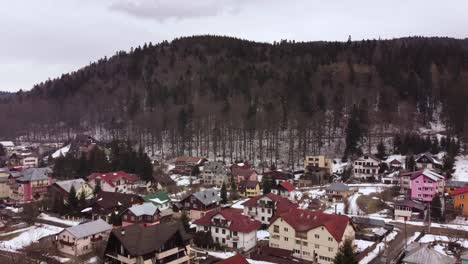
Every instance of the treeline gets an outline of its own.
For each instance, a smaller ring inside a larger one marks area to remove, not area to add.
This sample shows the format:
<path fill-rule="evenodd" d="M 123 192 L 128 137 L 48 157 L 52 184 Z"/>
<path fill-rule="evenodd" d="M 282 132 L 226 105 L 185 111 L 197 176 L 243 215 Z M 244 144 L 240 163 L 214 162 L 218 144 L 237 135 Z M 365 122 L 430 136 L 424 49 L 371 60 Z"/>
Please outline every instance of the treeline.
<path fill-rule="evenodd" d="M 428 136 L 424 137 L 414 133 L 407 133 L 402 135 L 398 134 L 394 136 L 393 141 L 394 154 L 408 155 L 409 154 L 418 154 L 426 152 L 430 152 L 432 154 L 436 154 L 441 151 L 445 151 L 447 153 L 452 156 L 456 156 L 460 150 L 460 142 L 456 138 L 448 137 L 441 137 L 440 140 L 437 137 L 433 136 L 432 137 Z"/>
<path fill-rule="evenodd" d="M 338 42 L 298 42 L 284 41 L 268 44 L 215 36 L 199 36 L 178 39 L 154 45 L 149 43 L 126 52 L 121 51 L 111 58 L 104 58 L 78 71 L 38 84 L 30 92 L 19 92 L 0 104 L 0 118 L 7 126 L 0 131 L 0 137 L 13 137 L 22 135 L 24 139 L 65 141 L 75 133 L 94 131 L 106 140 L 128 138 L 138 142 L 153 154 L 172 157 L 183 154 L 216 157 L 228 160 L 244 159 L 259 163 L 277 164 L 281 161 L 290 165 L 299 164 L 305 155 L 330 151 L 336 154 L 345 152 L 345 130 L 356 105 L 358 111 L 365 110 L 365 114 L 356 119 L 360 122 L 365 118 L 367 123 L 357 138 L 351 135 L 351 145 L 346 152 L 351 154 L 361 148 L 364 152 L 390 134 L 407 132 L 441 119 L 446 126 L 451 137 L 468 138 L 467 112 L 468 58 L 467 41 L 444 38 L 416 38 Z"/>
<path fill-rule="evenodd" d="M 81 178 L 85 178 L 92 173 L 97 172 L 102 172 L 102 173 L 122 170 L 129 173 L 138 175 L 142 180 L 148 181 L 152 179 L 152 166 L 150 158 L 148 156 L 141 148 L 137 151 L 132 148 L 132 144 L 128 141 L 113 140 L 104 150 L 99 147 L 95 147 L 90 151 L 88 155 L 82 155 L 78 158 L 70 154 L 56 158 L 53 162 L 54 164 L 53 170 L 56 177 L 63 179 Z M 107 149 L 110 154 L 105 154 Z"/>

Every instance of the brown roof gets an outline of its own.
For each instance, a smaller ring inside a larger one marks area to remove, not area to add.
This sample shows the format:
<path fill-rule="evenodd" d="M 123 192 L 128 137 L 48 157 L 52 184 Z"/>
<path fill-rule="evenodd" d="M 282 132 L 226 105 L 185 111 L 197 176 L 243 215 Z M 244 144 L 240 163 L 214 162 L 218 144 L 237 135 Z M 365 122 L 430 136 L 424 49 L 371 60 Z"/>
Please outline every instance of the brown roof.
<path fill-rule="evenodd" d="M 231 257 L 215 263 L 218 264 L 249 264 L 249 263 L 246 259 L 246 258 L 241 255 L 238 254 Z"/>
<path fill-rule="evenodd" d="M 144 203 L 144 199 L 140 196 L 135 194 L 130 194 L 114 192 L 109 192 L 101 191 L 95 196 L 93 208 L 111 209 L 117 207 L 122 207 L 127 208 L 134 204 Z"/>
<path fill-rule="evenodd" d="M 170 239 L 176 235 L 179 234 L 184 242 L 189 240 L 193 237 L 187 234 L 183 226 L 180 222 L 168 222 L 147 227 L 143 227 L 137 224 L 119 228 L 112 231 L 112 236 L 119 240 L 125 249 L 133 256 L 140 256 L 152 253 L 159 249 Z"/>
<path fill-rule="evenodd" d="M 224 208 L 219 211 L 215 210 L 209 212 L 204 216 L 198 220 L 194 221 L 194 224 L 204 226 L 211 226 L 211 219 L 215 216 L 219 214 L 228 221 L 230 222 L 229 228 L 227 227 L 230 231 L 234 231 L 238 232 L 247 233 L 257 230 L 261 227 L 261 222 L 257 220 L 254 220 L 249 217 L 242 214 L 242 209 Z"/>

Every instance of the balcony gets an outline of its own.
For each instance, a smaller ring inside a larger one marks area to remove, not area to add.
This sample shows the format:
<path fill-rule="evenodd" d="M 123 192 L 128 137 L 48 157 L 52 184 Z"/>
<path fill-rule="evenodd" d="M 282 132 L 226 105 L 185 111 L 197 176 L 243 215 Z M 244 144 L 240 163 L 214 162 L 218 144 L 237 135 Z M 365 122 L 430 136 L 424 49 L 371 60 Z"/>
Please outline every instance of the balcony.
<path fill-rule="evenodd" d="M 69 246 L 69 247 L 74 246 L 74 243 L 66 241 L 61 239 L 62 240 L 59 240 L 60 243 L 64 245 Z"/>
<path fill-rule="evenodd" d="M 121 255 L 117 254 L 116 255 L 109 253 L 107 253 L 106 256 L 113 259 L 117 260 L 123 263 L 130 264 L 135 264 L 137 263 L 135 258 L 133 258 L 131 259 Z"/>
<path fill-rule="evenodd" d="M 212 226 L 216 227 L 220 227 L 225 228 L 229 226 L 229 223 L 227 222 L 213 221 L 211 222 Z"/>
<path fill-rule="evenodd" d="M 160 259 L 165 258 L 169 256 L 173 255 L 181 251 L 183 251 L 186 249 L 182 247 L 178 247 L 180 248 L 175 248 L 159 253 L 156 254 L 156 259 Z"/>
<path fill-rule="evenodd" d="M 98 237 L 93 237 L 91 238 L 91 242 L 95 243 L 96 242 L 100 241 L 104 238 L 101 236 L 96 236 Z"/>

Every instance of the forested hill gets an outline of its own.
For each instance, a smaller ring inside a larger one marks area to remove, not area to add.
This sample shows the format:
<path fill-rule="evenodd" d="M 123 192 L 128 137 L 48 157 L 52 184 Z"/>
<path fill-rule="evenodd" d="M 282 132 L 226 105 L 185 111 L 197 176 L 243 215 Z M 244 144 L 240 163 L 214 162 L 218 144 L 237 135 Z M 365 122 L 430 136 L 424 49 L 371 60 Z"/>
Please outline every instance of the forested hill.
<path fill-rule="evenodd" d="M 77 71 L 37 85 L 31 91 L 18 93 L 0 104 L 0 119 L 5 121 L 0 132 L 0 137 L 25 136 L 38 139 L 55 138 L 73 133 L 92 131 L 105 139 L 111 137 L 130 138 L 151 146 L 154 151 L 167 151 L 163 147 L 180 154 L 184 150 L 195 149 L 204 154 L 234 151 L 238 157 L 249 158 L 268 155 L 277 157 L 282 145 L 288 144 L 292 152 L 316 153 L 337 138 L 342 137 L 353 105 L 357 109 L 362 131 L 372 135 L 383 135 L 383 131 L 411 131 L 440 117 L 453 135 L 462 135 L 468 109 L 468 41 L 443 38 L 414 38 L 344 42 L 310 42 L 302 43 L 287 41 L 269 44 L 215 36 L 197 36 L 182 38 L 154 45 L 150 43 L 100 60 Z"/>

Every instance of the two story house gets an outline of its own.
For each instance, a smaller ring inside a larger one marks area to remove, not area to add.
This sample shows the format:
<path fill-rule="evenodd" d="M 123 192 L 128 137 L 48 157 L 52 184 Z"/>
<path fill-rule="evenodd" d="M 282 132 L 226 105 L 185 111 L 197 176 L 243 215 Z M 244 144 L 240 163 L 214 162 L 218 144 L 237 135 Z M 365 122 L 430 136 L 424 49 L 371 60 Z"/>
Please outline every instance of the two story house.
<path fill-rule="evenodd" d="M 192 169 L 196 166 L 201 166 L 206 160 L 205 158 L 201 157 L 183 156 L 181 156 L 176 158 L 175 163 L 175 167 L 172 171 L 174 173 L 186 175 L 191 175 Z"/>
<path fill-rule="evenodd" d="M 287 181 L 283 181 L 275 186 L 273 186 L 271 192 L 273 193 L 289 199 L 293 199 L 295 188 L 291 183 Z"/>
<path fill-rule="evenodd" d="M 381 160 L 371 154 L 366 154 L 361 157 L 353 162 L 353 167 L 354 177 L 362 179 L 367 179 L 376 178 L 374 177 L 378 175 L 379 166 L 381 162 Z"/>
<path fill-rule="evenodd" d="M 443 164 L 444 163 L 430 153 L 423 153 L 421 154 L 420 154 L 415 157 L 416 167 L 418 169 L 432 169 L 432 170 L 441 168 Z"/>
<path fill-rule="evenodd" d="M 459 215 L 468 216 L 468 186 L 464 186 L 464 187 L 459 188 L 454 191 L 451 193 L 451 197 L 453 197 L 454 207 L 457 211 Z"/>
<path fill-rule="evenodd" d="M 291 209 L 299 207 L 298 205 L 293 203 L 288 199 L 284 197 L 271 193 L 261 196 L 257 196 L 250 199 L 246 201 L 241 205 L 243 205 L 244 215 L 250 216 L 250 217 L 259 221 L 264 225 L 270 224 L 270 221 L 273 216 L 278 213 L 285 212 Z"/>
<path fill-rule="evenodd" d="M 200 175 L 202 183 L 203 184 L 213 186 L 221 187 L 223 184 L 223 182 L 226 186 L 230 186 L 231 182 L 231 177 L 229 172 L 221 161 L 209 161 L 204 164 L 203 169 Z"/>
<path fill-rule="evenodd" d="M 145 226 L 157 224 L 163 221 L 167 221 L 171 219 L 173 213 L 172 209 L 167 209 L 161 210 L 156 207 L 152 202 L 134 205 L 122 212 L 121 216 L 122 220 L 122 225 L 127 226 L 133 224 L 141 224 Z"/>
<path fill-rule="evenodd" d="M 282 182 L 286 181 L 292 184 L 294 181 L 294 176 L 292 172 L 280 170 L 272 170 L 274 171 L 265 172 L 263 175 L 263 177 L 267 177 L 266 178 L 274 181 L 277 185 L 281 183 Z"/>
<path fill-rule="evenodd" d="M 197 231 L 210 232 L 214 242 L 224 246 L 238 250 L 247 251 L 255 247 L 257 240 L 257 231 L 261 226 L 260 222 L 242 214 L 242 209 L 225 208 L 218 210 L 213 210 L 194 222 Z"/>
<path fill-rule="evenodd" d="M 11 199 L 17 202 L 28 202 L 34 200 L 39 200 L 43 198 L 48 192 L 48 188 L 53 182 L 51 175 L 53 171 L 49 168 L 27 168 L 21 172 L 21 176 L 17 177 L 9 176 L 10 194 L 10 199 Z"/>
<path fill-rule="evenodd" d="M 321 155 L 317 155 L 315 156 L 306 156 L 304 160 L 304 170 L 307 170 L 307 167 L 312 167 L 325 168 L 329 174 L 330 174 L 334 173 L 332 169 L 333 163 L 332 159 L 328 158 L 327 156 Z"/>
<path fill-rule="evenodd" d="M 247 180 L 243 180 L 245 181 L 241 181 L 238 186 L 239 195 L 242 197 L 253 197 L 259 195 L 261 190 L 259 182 L 255 181 Z"/>
<path fill-rule="evenodd" d="M 215 189 L 207 189 L 202 191 L 191 194 L 186 197 L 180 201 L 181 208 L 189 214 L 190 219 L 195 220 L 200 218 L 210 211 L 220 207 L 220 202 L 221 200 L 219 191 Z"/>
<path fill-rule="evenodd" d="M 97 193 L 92 202 L 91 210 L 90 212 L 92 220 L 103 219 L 108 222 L 112 214 L 117 213 L 121 213 L 131 206 L 136 204 L 140 204 L 144 203 L 144 199 L 140 196 L 135 194 L 120 193 L 114 192 L 106 192 L 102 191 Z"/>
<path fill-rule="evenodd" d="M 84 180 L 80 178 L 80 179 L 67 180 L 63 181 L 58 181 L 53 184 L 49 187 L 49 192 L 53 197 L 56 195 L 62 197 L 65 202 L 68 201 L 68 197 L 72 187 L 75 189 L 76 197 L 79 198 L 83 192 L 85 197 L 86 198 L 90 198 L 93 194 L 93 190 Z"/>
<path fill-rule="evenodd" d="M 410 195 L 411 199 L 423 201 L 427 202 L 431 202 L 436 194 L 443 195 L 445 186 L 445 177 L 431 170 L 426 169 L 418 171 L 412 173 L 410 177 L 410 186 L 411 190 Z"/>
<path fill-rule="evenodd" d="M 56 242 L 57 250 L 62 253 L 73 256 L 81 256 L 92 252 L 96 248 L 96 244 L 101 243 L 107 240 L 112 229 L 112 226 L 107 223 L 104 220 L 100 219 L 98 220 L 78 225 L 72 227 L 66 228 L 62 231 L 56 236 Z"/>
<path fill-rule="evenodd" d="M 347 198 L 353 194 L 354 193 L 349 186 L 341 182 L 335 182 L 326 187 L 326 194 L 329 200 L 332 201 L 342 201 L 342 200 Z"/>
<path fill-rule="evenodd" d="M 426 218 L 427 210 L 427 205 L 421 202 L 410 200 L 397 200 L 394 204 L 394 220 L 415 221 L 413 220 L 419 221 L 423 220 Z"/>
<path fill-rule="evenodd" d="M 139 179 L 136 175 L 130 175 L 123 171 L 116 171 L 118 172 L 100 173 L 93 173 L 87 177 L 89 186 L 90 185 L 93 190 L 98 183 L 102 190 L 108 192 L 114 192 L 129 193 L 134 189 L 135 185 Z"/>
<path fill-rule="evenodd" d="M 190 263 L 190 244 L 192 236 L 187 234 L 183 226 L 180 222 L 169 222 L 145 227 L 140 225 L 132 225 L 115 229 L 111 233 L 104 252 L 104 263 L 117 263 L 130 264 L 157 263 L 186 264 Z"/>
<path fill-rule="evenodd" d="M 236 184 L 239 185 L 241 181 L 249 180 L 252 181 L 258 181 L 258 175 L 257 173 L 252 167 L 249 163 L 236 163 L 238 164 L 233 164 L 230 169 L 233 180 L 235 180 Z"/>
<path fill-rule="evenodd" d="M 311 262 L 322 264 L 332 264 L 339 248 L 343 243 L 345 239 L 355 240 L 355 230 L 349 217 L 342 215 L 328 214 L 318 211 L 313 211 L 298 209 L 293 209 L 288 212 L 283 213 L 276 216 L 272 220 L 268 230 L 270 234 L 269 243 L 270 247 L 291 251 L 293 256 Z"/>

